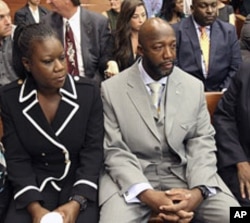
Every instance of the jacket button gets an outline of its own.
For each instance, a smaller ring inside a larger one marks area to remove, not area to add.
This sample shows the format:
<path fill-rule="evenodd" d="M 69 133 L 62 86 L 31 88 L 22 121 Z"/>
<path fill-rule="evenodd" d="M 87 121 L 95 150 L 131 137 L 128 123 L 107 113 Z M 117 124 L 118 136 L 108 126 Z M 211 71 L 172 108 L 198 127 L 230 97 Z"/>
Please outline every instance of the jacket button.
<path fill-rule="evenodd" d="M 71 160 L 65 160 L 65 164 L 68 164 L 70 161 Z"/>
<path fill-rule="evenodd" d="M 41 153 L 41 156 L 46 156 L 46 154 L 45 153 Z"/>
<path fill-rule="evenodd" d="M 47 163 L 43 164 L 46 166 L 49 166 L 49 164 Z"/>
<path fill-rule="evenodd" d="M 155 147 L 156 152 L 157 151 L 160 151 L 160 147 Z"/>

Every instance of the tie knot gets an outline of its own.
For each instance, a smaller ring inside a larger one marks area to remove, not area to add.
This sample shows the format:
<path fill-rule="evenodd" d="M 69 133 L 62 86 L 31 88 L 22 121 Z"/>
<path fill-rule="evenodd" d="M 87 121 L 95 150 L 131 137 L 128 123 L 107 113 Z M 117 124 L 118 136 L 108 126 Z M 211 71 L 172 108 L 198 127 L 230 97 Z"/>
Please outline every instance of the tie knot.
<path fill-rule="evenodd" d="M 206 27 L 201 27 L 200 25 L 199 29 L 201 33 L 206 33 Z"/>
<path fill-rule="evenodd" d="M 154 93 L 159 93 L 161 89 L 162 85 L 162 84 L 157 82 L 153 82 L 149 84 L 149 87 L 153 94 Z"/>

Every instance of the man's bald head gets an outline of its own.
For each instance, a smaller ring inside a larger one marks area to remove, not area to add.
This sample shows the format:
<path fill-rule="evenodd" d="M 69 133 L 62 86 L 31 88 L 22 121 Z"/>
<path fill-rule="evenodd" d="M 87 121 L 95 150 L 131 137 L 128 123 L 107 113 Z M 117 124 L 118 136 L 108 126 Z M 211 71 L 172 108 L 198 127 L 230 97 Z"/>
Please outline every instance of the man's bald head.
<path fill-rule="evenodd" d="M 158 39 L 159 34 L 162 30 L 166 30 L 166 36 L 168 32 L 170 36 L 171 35 L 175 35 L 174 31 L 170 24 L 168 24 L 165 20 L 155 17 L 157 18 L 151 18 L 145 21 L 143 25 L 141 27 L 139 33 L 139 44 L 142 46 L 144 46 L 146 41 L 151 41 L 156 39 L 157 37 Z"/>
<path fill-rule="evenodd" d="M 152 18 L 145 21 L 145 22 L 141 27 L 139 33 L 139 42 L 138 51 L 142 57 L 143 66 L 147 73 L 152 79 L 157 80 L 162 78 L 171 74 L 174 67 L 174 62 L 176 58 L 176 40 L 175 33 L 172 27 L 165 21 L 159 18 Z"/>

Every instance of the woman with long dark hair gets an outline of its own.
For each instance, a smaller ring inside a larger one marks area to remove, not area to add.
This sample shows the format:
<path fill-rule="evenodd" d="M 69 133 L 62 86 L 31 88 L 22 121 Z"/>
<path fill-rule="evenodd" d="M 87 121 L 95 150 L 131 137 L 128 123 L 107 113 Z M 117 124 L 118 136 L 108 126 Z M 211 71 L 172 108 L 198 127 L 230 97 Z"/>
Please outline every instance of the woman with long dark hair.
<path fill-rule="evenodd" d="M 114 39 L 115 43 L 114 50 L 114 60 L 118 63 L 119 68 L 119 72 L 125 69 L 134 63 L 137 57 L 138 36 L 138 32 L 142 24 L 146 21 L 147 17 L 146 9 L 142 0 L 123 0 L 120 13 L 118 17 L 116 32 L 114 34 Z"/>
<path fill-rule="evenodd" d="M 183 11 L 183 0 L 164 0 L 161 11 L 160 12 L 159 17 L 160 17 L 168 22 L 168 23 L 173 24 L 178 22 L 182 19 L 185 18 L 185 15 Z"/>

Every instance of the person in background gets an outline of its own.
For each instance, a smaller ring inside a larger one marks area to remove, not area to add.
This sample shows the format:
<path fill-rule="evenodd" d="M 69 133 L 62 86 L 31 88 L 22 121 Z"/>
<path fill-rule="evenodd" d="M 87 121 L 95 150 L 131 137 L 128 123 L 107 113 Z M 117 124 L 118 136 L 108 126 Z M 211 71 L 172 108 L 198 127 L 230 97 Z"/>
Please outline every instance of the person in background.
<path fill-rule="evenodd" d="M 39 23 L 42 19 L 43 17 L 49 13 L 49 10 L 42 6 L 40 6 L 40 4 L 41 0 L 28 0 L 25 6 L 16 11 L 14 15 L 14 25 L 25 24 L 29 25 L 27 24 Z"/>
<path fill-rule="evenodd" d="M 6 211 L 10 201 L 10 188 L 7 179 L 6 163 L 4 155 L 4 148 L 1 142 L 0 143 L 0 219 L 2 223 L 6 213 Z"/>
<path fill-rule="evenodd" d="M 8 83 L 9 83 L 17 78 L 16 74 L 13 68 L 12 55 L 12 47 L 13 43 L 12 39 L 12 35 L 14 31 L 14 27 L 11 21 L 10 9 L 9 8 L 5 1 L 0 0 L 0 5 L 0 86 L 2 86 Z"/>
<path fill-rule="evenodd" d="M 148 17 L 149 18 L 154 17 L 158 14 L 159 14 L 160 11 L 162 6 L 162 1 L 164 0 L 143 0 L 143 1 L 145 5 Z"/>
<path fill-rule="evenodd" d="M 249 60 L 244 61 L 237 74 L 233 78 L 228 90 L 224 94 L 222 98 L 219 102 L 213 116 L 213 122 L 216 132 L 215 138 L 218 149 L 217 155 L 218 157 L 218 172 L 224 181 L 242 206 L 250 206 L 250 136 L 249 138 L 250 124 L 249 114 L 250 102 L 249 92 L 250 86 L 250 65 Z"/>
<path fill-rule="evenodd" d="M 202 82 L 183 71 L 174 65 L 176 54 L 176 43 L 175 32 L 167 22 L 159 18 L 151 18 L 144 23 L 139 32 L 139 44 L 138 49 L 142 57 L 133 65 L 119 74 L 103 82 L 101 88 L 104 111 L 104 125 L 105 129 L 104 148 L 104 164 L 105 168 L 100 179 L 100 223 L 109 223 L 113 222 L 126 223 L 136 222 L 147 223 L 152 211 L 156 213 L 163 220 L 167 222 L 203 222 L 216 223 L 221 222 L 228 223 L 230 216 L 230 206 L 240 206 L 236 200 L 217 173 L 216 162 L 216 148 L 214 138 L 215 132 L 211 124 L 205 99 L 204 90 Z"/>
<path fill-rule="evenodd" d="M 123 0 L 109 0 L 110 4 L 110 9 L 106 11 L 102 12 L 103 15 L 109 19 L 109 24 L 112 32 L 114 32 L 116 29 L 116 27 L 118 16 L 120 12 L 121 4 Z"/>
<path fill-rule="evenodd" d="M 184 14 L 187 16 L 192 14 L 191 10 L 192 0 L 183 0 L 184 2 Z"/>
<path fill-rule="evenodd" d="M 25 27 L 20 26 L 16 29 L 14 37 L 14 45 L 13 60 L 20 79 L 1 88 L 0 99 L 1 115 L 4 129 L 2 141 L 5 148 L 8 178 L 13 188 L 13 196 L 4 223 L 39 223 L 50 216 L 58 215 L 64 222 L 81 223 L 98 223 L 99 214 L 98 201 L 98 180 L 103 161 L 103 108 L 98 85 L 92 80 L 76 76 L 68 75 L 63 45 L 54 30 L 48 26 L 36 23 Z"/>
<path fill-rule="evenodd" d="M 217 0 L 192 0 L 192 15 L 178 23 L 174 24 L 173 26 L 175 30 L 177 39 L 177 58 L 176 62 L 179 67 L 188 73 L 203 81 L 205 87 L 205 91 L 225 91 L 230 84 L 231 79 L 237 71 L 242 61 L 239 42 L 236 32 L 235 26 L 217 19 Z"/>
<path fill-rule="evenodd" d="M 242 27 L 241 32 L 240 39 L 240 43 L 242 59 L 243 61 L 247 61 L 250 62 L 250 15 L 248 15 Z"/>
<path fill-rule="evenodd" d="M 165 20 L 170 24 L 173 24 L 181 21 L 181 19 L 185 18 L 185 15 L 183 11 L 183 0 L 164 0 L 163 3 L 159 16 L 161 18 Z"/>
<path fill-rule="evenodd" d="M 239 13 L 244 16 L 248 16 L 246 15 L 250 14 L 250 1 L 248 0 L 241 0 L 239 4 Z"/>
<path fill-rule="evenodd" d="M 235 25 L 235 17 L 234 10 L 232 6 L 224 3 L 223 0 L 218 0 L 218 18 L 225 22 L 229 22 L 230 24 Z"/>
<path fill-rule="evenodd" d="M 49 4 L 53 13 L 48 14 L 44 19 L 44 22 L 52 27 L 58 34 L 65 47 L 66 45 L 66 28 L 67 24 L 70 26 L 73 33 L 74 41 L 76 49 L 77 61 L 78 74 L 93 79 L 98 83 L 104 80 L 104 71 L 108 69 L 111 74 L 117 73 L 117 67 L 113 60 L 112 50 L 113 44 L 113 39 L 109 27 L 109 23 L 107 18 L 100 14 L 87 10 L 81 5 L 79 0 L 46 0 L 47 4 Z"/>
<path fill-rule="evenodd" d="M 138 40 L 138 33 L 142 24 L 146 21 L 147 17 L 146 9 L 142 0 L 124 0 L 121 6 L 121 10 L 118 19 L 116 32 L 114 32 L 114 59 L 117 63 L 120 71 L 121 71 L 133 64 L 138 56 L 137 52 Z"/>

